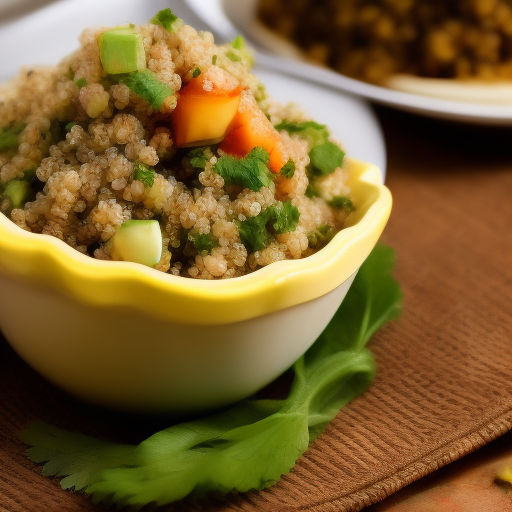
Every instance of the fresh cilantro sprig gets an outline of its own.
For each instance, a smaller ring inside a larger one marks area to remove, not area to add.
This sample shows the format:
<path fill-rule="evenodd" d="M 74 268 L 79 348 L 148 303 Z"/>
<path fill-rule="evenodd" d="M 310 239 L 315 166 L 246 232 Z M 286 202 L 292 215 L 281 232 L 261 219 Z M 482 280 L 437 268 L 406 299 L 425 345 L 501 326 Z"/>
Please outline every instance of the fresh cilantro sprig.
<path fill-rule="evenodd" d="M 150 70 L 145 70 L 143 71 L 136 71 L 128 74 L 120 78 L 119 81 L 127 85 L 132 92 L 148 102 L 154 110 L 159 110 L 162 106 L 166 98 L 173 95 L 174 93 L 173 89 L 166 84 L 158 80 L 158 78 Z"/>
<path fill-rule="evenodd" d="M 269 159 L 269 154 L 263 147 L 254 147 L 248 155 L 242 158 L 238 158 L 226 155 L 219 158 L 213 168 L 213 171 L 220 175 L 228 186 L 233 185 L 237 185 L 254 191 L 258 191 L 263 187 L 268 187 L 272 182 L 273 177 L 268 167 Z"/>
<path fill-rule="evenodd" d="M 320 144 L 329 138 L 329 132 L 326 126 L 313 121 L 299 122 L 292 122 L 284 120 L 275 126 L 276 130 L 280 131 L 285 130 L 291 135 L 294 134 L 299 134 L 300 137 L 307 140 L 310 148 Z"/>
<path fill-rule="evenodd" d="M 254 217 L 250 217 L 238 224 L 239 235 L 242 242 L 250 253 L 264 249 L 267 246 L 272 234 L 278 234 L 295 231 L 299 220 L 300 214 L 298 210 L 289 200 L 283 203 L 279 202 L 264 209 L 261 213 Z"/>
<path fill-rule="evenodd" d="M 60 483 L 64 489 L 82 490 L 92 496 L 94 502 L 114 503 L 119 507 L 127 505 L 143 506 L 150 503 L 164 505 L 191 495 L 198 495 L 213 491 L 221 492 L 244 491 L 269 487 L 292 468 L 298 458 L 345 404 L 367 390 L 375 373 L 375 364 L 370 351 L 364 347 L 376 330 L 389 321 L 399 316 L 401 305 L 401 290 L 392 276 L 394 255 L 389 247 L 377 246 L 362 266 L 343 303 L 327 327 L 314 344 L 293 366 L 294 378 L 289 395 L 285 400 L 246 400 L 215 414 L 193 421 L 176 425 L 155 434 L 138 445 L 125 445 L 105 442 L 74 432 L 69 432 L 37 421 L 22 434 L 23 441 L 32 446 L 26 453 L 32 462 L 43 463 L 43 475 L 64 477 Z"/>

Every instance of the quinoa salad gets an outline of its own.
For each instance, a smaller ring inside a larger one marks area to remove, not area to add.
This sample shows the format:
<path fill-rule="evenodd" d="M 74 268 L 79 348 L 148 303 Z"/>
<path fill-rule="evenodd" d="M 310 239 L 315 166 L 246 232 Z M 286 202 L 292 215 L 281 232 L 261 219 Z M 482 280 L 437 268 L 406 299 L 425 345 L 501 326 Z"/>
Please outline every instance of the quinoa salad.
<path fill-rule="evenodd" d="M 177 276 L 206 279 L 230 278 L 244 275 L 280 260 L 305 258 L 323 247 L 345 224 L 357 205 L 352 204 L 343 150 L 324 126 L 310 119 L 295 105 L 282 106 L 268 97 L 262 84 L 250 72 L 252 57 L 241 36 L 224 45 L 216 45 L 210 32 L 197 32 L 165 8 L 145 25 L 87 29 L 80 35 L 80 48 L 56 66 L 24 68 L 16 79 L 0 90 L 0 211 L 24 230 L 54 236 L 82 253 L 101 260 L 122 260 L 140 263 Z"/>

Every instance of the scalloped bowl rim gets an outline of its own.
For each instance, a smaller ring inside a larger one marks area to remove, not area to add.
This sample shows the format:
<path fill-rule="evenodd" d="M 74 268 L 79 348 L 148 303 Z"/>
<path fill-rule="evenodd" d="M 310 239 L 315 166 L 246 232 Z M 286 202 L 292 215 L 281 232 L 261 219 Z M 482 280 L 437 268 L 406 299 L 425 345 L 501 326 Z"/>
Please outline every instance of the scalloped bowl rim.
<path fill-rule="evenodd" d="M 392 201 L 390 192 L 382 183 L 382 175 L 376 166 L 348 158 L 349 165 L 357 171 L 357 183 L 370 188 L 373 197 L 364 214 L 356 223 L 343 229 L 321 250 L 303 259 L 278 261 L 244 276 L 221 280 L 202 280 L 176 276 L 131 262 L 101 261 L 81 253 L 55 237 L 28 232 L 20 228 L 4 215 L 0 213 L 0 272 L 8 277 L 50 287 L 79 302 L 94 307 L 122 308 L 180 324 L 213 325 L 241 321 L 277 311 L 317 298 L 331 291 L 357 271 L 377 241 L 389 217 Z"/>

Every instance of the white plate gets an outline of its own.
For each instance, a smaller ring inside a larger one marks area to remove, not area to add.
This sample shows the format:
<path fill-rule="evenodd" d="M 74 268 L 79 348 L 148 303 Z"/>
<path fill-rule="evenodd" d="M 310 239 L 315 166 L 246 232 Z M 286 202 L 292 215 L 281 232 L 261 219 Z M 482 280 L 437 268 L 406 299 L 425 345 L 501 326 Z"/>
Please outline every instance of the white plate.
<path fill-rule="evenodd" d="M 0 50 L 1 54 L 0 81 L 12 78 L 22 65 L 45 64 L 54 64 L 78 46 L 77 38 L 83 28 L 90 26 L 113 25 L 130 22 L 138 24 L 145 23 L 159 10 L 168 7 L 190 24 L 199 29 L 206 29 L 205 24 L 180 0 L 62 0 L 0 29 Z M 370 107 L 363 101 L 353 96 L 282 74 L 278 69 L 270 69 L 258 64 L 253 71 L 267 87 L 270 94 L 281 102 L 297 102 L 318 122 L 328 125 L 333 135 L 342 142 L 351 156 L 377 165 L 384 173 L 386 164 L 385 145 L 379 125 Z"/>
<path fill-rule="evenodd" d="M 257 54 L 257 60 L 260 66 L 286 73 L 292 76 L 300 77 L 364 97 L 375 102 L 403 110 L 432 117 L 479 124 L 512 126 L 512 102 L 505 105 L 496 105 L 466 101 L 453 101 L 380 87 L 347 77 L 329 69 L 304 62 L 302 54 L 292 45 L 254 21 L 254 11 L 257 0 L 186 0 L 192 9 L 196 12 L 218 37 L 229 41 L 240 32 L 257 48 L 279 54 L 280 57 Z M 440 90 L 438 85 L 426 82 L 420 89 L 425 95 L 425 88 L 430 90 L 431 95 L 446 93 L 446 88 Z M 462 85 L 462 94 L 454 97 L 466 97 L 475 91 L 468 90 Z M 503 91 L 501 85 L 495 92 L 490 85 L 490 98 Z M 450 89 L 447 94 L 453 96 L 454 92 Z M 508 87 L 506 95 L 511 96 Z"/>

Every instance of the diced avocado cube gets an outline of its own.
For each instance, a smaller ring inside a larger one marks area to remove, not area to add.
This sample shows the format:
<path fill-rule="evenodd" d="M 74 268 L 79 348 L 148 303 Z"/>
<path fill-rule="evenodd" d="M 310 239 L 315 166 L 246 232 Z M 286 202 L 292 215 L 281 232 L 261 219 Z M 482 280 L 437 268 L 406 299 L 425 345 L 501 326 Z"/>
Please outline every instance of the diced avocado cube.
<path fill-rule="evenodd" d="M 9 198 L 11 202 L 12 208 L 18 208 L 23 207 L 28 198 L 31 191 L 30 183 L 28 181 L 20 180 L 13 180 L 5 183 L 4 190 L 2 196 Z"/>
<path fill-rule="evenodd" d="M 119 27 L 108 31 L 102 34 L 99 39 L 99 46 L 101 63 L 106 72 L 110 74 L 119 74 L 145 70 L 146 66 L 145 52 L 142 38 L 140 34 L 136 33 L 134 29 L 129 27 Z"/>
<path fill-rule="evenodd" d="M 162 255 L 162 236 L 158 220 L 130 220 L 123 223 L 108 243 L 108 249 L 113 260 L 129 261 L 142 264 L 153 268 L 160 260 Z"/>

